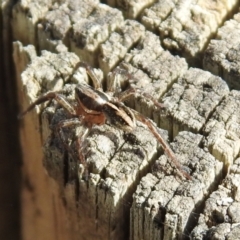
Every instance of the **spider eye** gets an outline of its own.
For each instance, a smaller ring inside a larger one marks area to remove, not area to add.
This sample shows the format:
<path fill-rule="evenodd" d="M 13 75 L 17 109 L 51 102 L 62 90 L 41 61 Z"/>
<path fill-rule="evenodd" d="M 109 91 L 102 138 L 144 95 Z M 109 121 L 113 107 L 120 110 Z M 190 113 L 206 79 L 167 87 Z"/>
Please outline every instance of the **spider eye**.
<path fill-rule="evenodd" d="M 104 104 L 103 109 L 102 109 L 107 119 L 110 123 L 116 127 L 124 130 L 125 131 L 131 131 L 135 128 L 136 124 L 135 122 L 135 118 L 131 111 L 128 108 L 123 105 L 124 106 L 117 106 L 117 104 L 113 104 L 110 102 L 106 102 L 108 103 Z"/>

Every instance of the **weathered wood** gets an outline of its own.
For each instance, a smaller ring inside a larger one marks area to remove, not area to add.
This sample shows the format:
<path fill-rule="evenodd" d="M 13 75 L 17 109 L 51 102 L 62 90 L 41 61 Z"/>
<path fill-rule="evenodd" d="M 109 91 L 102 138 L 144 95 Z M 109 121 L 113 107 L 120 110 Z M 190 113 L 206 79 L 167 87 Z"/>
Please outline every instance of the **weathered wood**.
<path fill-rule="evenodd" d="M 208 195 L 216 188 L 220 181 L 222 176 L 223 164 L 217 160 L 209 153 L 198 147 L 202 144 L 203 136 L 187 132 L 181 132 L 176 138 L 172 146 L 182 164 L 188 166 L 193 175 L 193 181 L 182 181 L 172 174 L 173 168 L 167 162 L 165 156 L 160 157 L 155 164 L 155 170 L 144 177 L 141 181 L 134 195 L 133 202 L 131 209 L 131 239 L 183 239 L 187 237 L 196 223 L 197 218 L 194 216 L 201 212 L 201 208 Z"/>
<path fill-rule="evenodd" d="M 202 214 L 200 216 L 197 228 L 196 226 L 191 234 L 193 239 L 202 239 L 206 238 L 217 239 L 223 239 L 223 237 L 226 239 L 238 239 L 240 232 L 239 226 L 240 218 L 239 214 L 240 210 L 239 198 L 240 174 L 239 169 L 240 159 L 238 158 L 231 167 L 229 174 L 217 190 L 213 192 L 207 200 Z"/>
<path fill-rule="evenodd" d="M 167 51 L 162 48 L 159 38 L 154 34 L 148 31 L 146 31 L 144 36 L 136 47 L 129 52 L 124 59 L 129 64 L 125 64 L 127 71 L 134 77 L 130 81 L 130 86 L 139 88 L 144 89 L 144 92 L 150 95 L 157 100 L 160 101 L 164 94 L 170 89 L 173 84 L 177 81 L 178 77 L 182 76 L 187 70 L 187 65 L 186 61 L 178 56 L 174 56 Z M 159 123 L 159 108 L 155 113 L 154 110 L 155 108 L 153 103 L 146 99 L 140 97 L 131 100 L 134 102 L 134 108 L 138 111 L 142 113 L 147 117 L 154 118 L 155 122 Z"/>
<path fill-rule="evenodd" d="M 99 45 L 108 39 L 110 33 L 123 24 L 123 18 L 122 14 L 119 10 L 111 8 L 104 4 L 100 4 L 95 1 L 88 1 L 67 1 L 63 4 L 57 4 L 46 14 L 41 22 L 38 26 L 38 40 L 40 44 L 40 49 L 45 49 L 59 51 L 58 48 L 63 44 L 68 47 L 69 50 L 75 52 L 83 60 L 92 65 L 98 65 L 98 58 L 95 56 L 99 54 Z"/>
<path fill-rule="evenodd" d="M 31 2 L 24 1 L 20 1 L 16 4 L 14 6 L 12 10 L 12 28 L 13 38 L 16 40 L 20 40 L 24 45 L 29 44 L 33 44 L 35 47 L 38 43 L 37 34 L 37 22 L 44 17 L 51 6 L 53 2 L 46 0 L 42 0 L 40 1 L 29 1 Z"/>
<path fill-rule="evenodd" d="M 54 205 L 58 207 L 62 206 L 62 202 L 59 202 L 59 197 L 53 196 L 52 193 L 55 182 L 51 188 L 51 180 L 43 172 L 45 171 L 42 164 L 43 154 L 41 150 L 39 151 L 42 147 L 41 138 L 39 132 L 39 124 L 37 115 L 32 111 L 24 120 L 21 124 L 28 127 L 21 127 L 21 135 L 22 151 L 24 163 L 24 166 L 22 170 L 22 179 L 23 177 L 21 197 L 22 213 L 21 219 L 22 225 L 22 235 L 23 239 L 31 239 L 31 237 L 39 239 L 43 237 L 46 239 L 56 239 L 56 236 L 61 233 L 64 237 L 63 231 L 56 231 L 54 221 L 61 221 L 62 218 L 57 218 L 53 211 L 48 211 L 49 207 Z M 21 45 L 15 44 L 14 58 L 16 65 L 16 72 L 18 77 L 19 99 L 23 106 L 27 106 L 29 103 L 23 95 L 22 86 L 23 83 L 20 79 L 21 73 L 26 67 L 30 60 L 36 58 L 36 53 L 34 47 L 30 47 L 22 49 Z M 30 95 L 34 96 L 40 90 L 39 86 L 31 85 L 30 83 L 27 90 Z M 28 81 L 28 77 L 24 79 Z M 54 199 L 55 203 L 52 203 Z"/>
<path fill-rule="evenodd" d="M 227 96 L 226 96 L 216 109 L 212 116 L 207 123 L 204 128 L 204 133 L 207 135 L 205 145 L 209 150 L 211 154 L 221 161 L 225 163 L 225 167 L 226 167 L 225 171 L 227 172 L 229 167 L 233 164 L 239 153 L 240 149 L 240 118 L 239 114 L 240 100 L 240 92 L 234 90 Z"/>
<path fill-rule="evenodd" d="M 240 41 L 239 37 L 240 33 L 240 13 L 236 14 L 232 19 L 226 22 L 223 27 L 219 28 L 216 39 L 212 40 L 208 46 L 204 55 L 203 65 L 204 69 L 205 69 L 223 78 L 228 84 L 230 88 L 240 90 L 239 76 L 240 78 L 239 57 L 239 47 Z"/>
<path fill-rule="evenodd" d="M 145 9 L 142 15 L 142 23 L 149 29 L 155 31 L 159 31 L 164 46 L 169 50 L 177 51 L 181 55 L 185 57 L 191 66 L 197 64 L 201 64 L 202 58 L 201 60 L 202 53 L 208 42 L 216 32 L 218 28 L 232 11 L 237 8 L 238 1 L 219 1 L 215 2 L 211 0 L 203 1 L 191 1 L 185 0 L 183 1 L 159 1 L 149 8 Z"/>
<path fill-rule="evenodd" d="M 113 7 L 115 7 L 121 10 L 126 18 L 135 19 L 138 17 L 143 10 L 145 8 L 149 6 L 155 2 L 153 0 L 149 0 L 133 1 L 129 0 L 125 1 L 121 0 L 115 1 L 117 0 L 106 0 L 106 3 Z"/>
<path fill-rule="evenodd" d="M 145 35 L 145 27 L 136 21 L 128 20 L 124 22 L 123 26 L 122 26 L 112 33 L 111 34 L 107 41 L 100 45 L 100 50 L 99 65 L 103 72 L 104 72 L 105 76 L 124 58 L 127 53 L 140 39 L 142 37 Z"/>
<path fill-rule="evenodd" d="M 121 230 L 128 227 L 128 223 L 127 219 L 129 206 L 125 206 L 124 201 L 129 202 L 134 189 L 136 186 L 136 180 L 142 176 L 156 157 L 157 151 L 156 139 L 152 139 L 152 135 L 145 127 L 140 124 L 133 134 L 123 134 L 124 132 L 107 125 L 102 127 L 93 127 L 83 149 L 83 154 L 86 151 L 88 162 L 92 171 L 88 184 L 77 177 L 78 162 L 70 156 L 67 161 L 62 144 L 59 140 L 54 129 L 57 125 L 57 123 L 67 117 L 61 109 L 57 110 L 49 106 L 43 114 L 42 127 L 43 144 L 46 141 L 44 165 L 49 175 L 55 179 L 59 185 L 59 190 L 62 196 L 65 200 L 67 215 L 69 212 L 69 225 L 72 233 L 70 236 L 75 239 L 77 235 L 85 236 L 89 239 L 95 239 L 96 235 L 100 239 L 106 239 L 109 234 L 111 239 L 123 239 L 127 237 L 127 231 Z M 33 59 L 33 61 L 22 75 L 22 80 L 24 87 L 29 94 L 29 102 L 35 101 L 40 85 L 45 86 L 45 90 L 52 89 L 58 90 L 63 86 L 63 82 L 67 80 L 70 84 L 71 80 L 63 75 L 70 71 L 68 65 L 77 60 L 74 54 L 67 53 L 55 54 L 44 52 L 42 57 Z M 73 97 L 74 84 L 67 85 L 61 90 L 68 93 L 70 101 Z M 69 141 L 77 138 L 81 133 L 82 129 L 76 128 L 73 133 L 69 133 Z M 75 74 L 73 82 L 80 81 L 84 77 Z M 52 63 L 61 65 L 60 75 L 58 69 Z M 77 226 L 74 238 L 72 226 Z M 64 137 L 68 138 L 68 133 L 66 132 Z M 29 90 L 30 87 L 34 92 L 30 93 Z M 36 68 L 39 68 L 36 75 Z M 48 131 L 53 128 L 53 132 Z M 70 210 L 75 208 L 75 212 Z"/>
<path fill-rule="evenodd" d="M 173 84 L 178 78 L 184 74 L 188 67 L 186 61 L 178 56 L 174 56 L 167 51 L 163 49 L 160 43 L 159 37 L 152 33 L 148 31 L 146 31 L 145 35 L 139 43 L 137 47 L 131 50 L 126 56 L 125 61 L 129 62 L 132 66 L 136 68 L 134 71 L 130 69 L 130 74 L 132 71 L 135 72 L 142 70 L 149 77 L 150 81 L 149 83 L 142 83 L 142 77 L 136 75 L 136 80 L 132 82 L 133 86 L 139 87 L 144 89 L 147 93 L 151 93 L 159 101 L 165 92 L 166 93 Z"/>
<path fill-rule="evenodd" d="M 131 78 L 117 71 L 117 78 L 124 88 L 130 85 L 139 87 L 165 105 L 161 112 L 148 100 L 144 99 L 140 93 L 126 103 L 152 119 L 169 132 L 170 140 L 177 137 L 171 145 L 181 163 L 193 176 L 193 180 L 189 181 L 180 178 L 175 168 L 167 158 L 148 129 L 139 123 L 135 131 L 129 135 L 109 125 L 94 128 L 81 148 L 89 163 L 91 173 L 88 183 L 79 177 L 79 162 L 63 146 L 55 130 L 58 122 L 69 117 L 54 101 L 38 107 L 26 116 L 23 122 L 21 137 L 24 158 L 22 203 L 23 209 L 23 239 L 119 239 L 184 239 L 190 236 L 194 239 L 205 237 L 203 231 L 214 232 L 227 232 L 233 236 L 239 230 L 228 222 L 223 226 L 216 223 L 213 228 L 202 223 L 203 205 L 225 177 L 226 170 L 239 155 L 238 112 L 238 91 L 229 92 L 227 84 L 220 78 L 200 69 L 187 67 L 186 60 L 163 49 L 158 36 L 144 29 L 140 24 L 128 20 L 124 21 L 121 12 L 96 1 L 65 1 L 43 9 L 35 15 L 33 9 L 40 5 L 34 2 L 28 6 L 18 2 L 13 11 L 13 30 L 15 38 L 38 46 L 37 52 L 42 49 L 48 49 L 56 54 L 44 50 L 38 58 L 32 46 L 24 47 L 19 43 L 15 43 L 15 63 L 17 70 L 19 88 L 24 90 L 18 94 L 23 109 L 47 90 L 61 90 L 70 102 L 74 99 L 73 91 L 76 84 L 83 81 L 91 83 L 82 67 L 73 74 L 73 68 L 80 59 L 96 66 L 104 66 L 102 70 L 94 70 L 106 87 L 114 78 L 114 74 L 106 75 L 121 60 L 125 61 L 124 67 L 129 71 Z M 194 23 L 202 16 L 202 12 L 195 11 L 200 5 L 192 5 L 183 11 L 182 3 L 168 9 L 166 20 L 156 27 L 148 27 L 155 22 L 141 22 L 150 29 L 158 29 L 161 36 L 167 36 L 163 41 L 166 48 L 179 50 L 184 57 L 198 61 L 197 57 L 227 15 L 226 7 L 213 12 L 203 5 L 201 10 L 205 9 L 203 16 L 216 16 L 210 22 L 204 21 Z M 64 134 L 71 149 L 76 150 L 76 139 L 83 130 L 82 126 L 64 128 Z M 175 25 L 165 25 L 178 17 L 182 16 L 181 25 L 190 30 L 186 33 L 182 29 L 176 32 Z M 228 213 L 238 225 L 238 198 Z M 29 35 L 24 36 L 15 27 L 27 29 L 27 25 L 31 30 Z M 138 15 L 142 5 L 135 8 L 131 5 L 132 16 Z M 228 11 L 233 10 L 237 1 L 232 1 L 227 7 Z M 120 53 L 111 56 L 110 52 L 119 48 L 124 50 Z M 229 120 L 220 120 L 223 111 Z M 195 18 L 187 18 L 191 8 Z M 31 19 L 27 19 L 26 10 L 33 15 Z M 221 142 L 227 143 L 228 148 L 222 147 Z M 119 45 L 114 41 L 115 37 L 121 41 Z M 187 41 L 181 41 L 184 34 Z M 226 138 L 218 141 L 218 136 Z M 167 134 L 162 130 L 165 139 Z M 24 25 L 20 27 L 21 19 Z M 159 12 L 167 9 L 161 8 Z"/>
<path fill-rule="evenodd" d="M 201 131 L 204 126 L 209 118 L 216 107 L 221 101 L 229 92 L 228 86 L 225 81 L 220 78 L 213 75 L 208 72 L 198 69 L 194 68 L 190 68 L 172 87 L 168 92 L 164 95 L 162 100 L 168 111 L 165 117 L 161 116 L 160 121 L 160 126 L 172 133 L 171 137 L 175 137 L 180 131 L 186 130 L 191 131 L 196 133 Z"/>

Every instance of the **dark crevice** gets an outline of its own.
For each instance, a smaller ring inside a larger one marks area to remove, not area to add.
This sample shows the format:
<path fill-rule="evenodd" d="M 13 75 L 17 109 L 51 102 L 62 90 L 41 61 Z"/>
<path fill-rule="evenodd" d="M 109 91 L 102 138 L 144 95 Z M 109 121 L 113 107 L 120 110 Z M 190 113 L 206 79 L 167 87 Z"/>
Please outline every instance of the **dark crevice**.
<path fill-rule="evenodd" d="M 96 188 L 95 193 L 95 207 L 96 205 L 95 213 L 95 217 L 96 225 L 95 223 L 96 227 L 96 231 L 98 231 L 98 216 L 99 212 L 98 201 L 98 188 Z"/>
<path fill-rule="evenodd" d="M 21 239 L 21 214 L 20 201 L 21 185 L 24 184 L 21 173 L 22 157 L 19 138 L 19 121 L 17 120 L 18 110 L 17 92 L 16 81 L 12 56 L 12 39 L 10 22 L 11 16 L 11 11 L 13 6 L 17 1 L 8 1 L 3 4 L 0 13 L 0 29 L 1 33 L 0 42 L 0 62 L 1 66 L 0 71 L 0 136 L 0 154 L 1 158 L 0 169 L 1 182 L 0 187 L 0 204 L 1 208 L 0 223 L 0 239 Z M 25 182 L 26 186 L 33 191 L 32 185 Z"/>
<path fill-rule="evenodd" d="M 69 162 L 69 157 L 67 152 L 65 151 L 64 150 L 63 159 L 63 175 L 64 183 L 65 187 L 68 182 L 69 180 L 69 164 L 68 160 Z"/>

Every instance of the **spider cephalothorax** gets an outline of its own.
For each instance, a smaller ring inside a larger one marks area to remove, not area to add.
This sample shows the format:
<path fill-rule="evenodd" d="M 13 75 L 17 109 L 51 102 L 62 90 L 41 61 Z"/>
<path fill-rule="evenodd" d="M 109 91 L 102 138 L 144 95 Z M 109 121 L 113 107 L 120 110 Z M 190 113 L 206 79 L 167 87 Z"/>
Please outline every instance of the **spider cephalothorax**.
<path fill-rule="evenodd" d="M 165 152 L 183 176 L 189 179 L 191 178 L 189 174 L 182 170 L 181 166 L 167 142 L 164 139 L 159 132 L 157 127 L 152 121 L 133 109 L 126 106 L 123 102 L 126 98 L 137 93 L 141 93 L 141 89 L 129 89 L 123 92 L 115 94 L 111 92 L 103 92 L 101 85 L 93 70 L 89 65 L 79 62 L 75 68 L 75 70 L 80 67 L 85 67 L 94 84 L 94 88 L 89 86 L 86 84 L 79 84 L 75 89 L 75 96 L 76 104 L 74 105 L 69 103 L 61 93 L 57 92 L 48 92 L 40 97 L 27 108 L 19 117 L 22 117 L 37 105 L 49 100 L 54 99 L 71 115 L 71 118 L 63 121 L 58 124 L 57 129 L 59 131 L 59 135 L 62 141 L 64 141 L 63 136 L 60 132 L 62 128 L 78 123 L 86 126 L 86 129 L 90 128 L 94 125 L 101 125 L 107 122 L 112 125 L 125 131 L 132 131 L 136 126 L 136 119 L 148 127 L 154 136 L 162 146 Z M 146 94 L 143 93 L 142 96 L 149 98 L 157 107 L 162 106 L 157 101 Z M 86 170 L 86 162 L 83 156 L 80 159 L 83 166 Z M 86 132 L 79 137 L 81 143 L 85 139 Z"/>

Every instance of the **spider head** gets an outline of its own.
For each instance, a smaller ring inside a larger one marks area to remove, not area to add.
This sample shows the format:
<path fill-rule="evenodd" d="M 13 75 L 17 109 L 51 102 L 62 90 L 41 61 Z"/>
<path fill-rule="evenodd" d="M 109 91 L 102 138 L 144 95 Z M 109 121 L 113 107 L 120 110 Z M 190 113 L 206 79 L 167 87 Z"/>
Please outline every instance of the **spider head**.
<path fill-rule="evenodd" d="M 130 109 L 123 104 L 122 103 L 114 102 L 114 103 L 110 101 L 105 104 L 104 104 L 102 109 L 105 116 L 110 124 L 118 128 L 128 132 L 133 130 L 136 126 L 136 122 L 134 114 L 132 113 Z"/>

